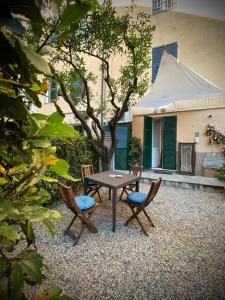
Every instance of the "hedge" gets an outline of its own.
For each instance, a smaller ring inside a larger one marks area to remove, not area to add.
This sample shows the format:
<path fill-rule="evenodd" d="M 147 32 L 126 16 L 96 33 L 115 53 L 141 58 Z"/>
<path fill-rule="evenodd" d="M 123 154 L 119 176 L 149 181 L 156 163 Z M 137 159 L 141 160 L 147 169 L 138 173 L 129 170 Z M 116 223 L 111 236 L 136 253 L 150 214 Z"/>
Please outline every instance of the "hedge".
<path fill-rule="evenodd" d="M 94 151 L 90 141 L 84 136 L 80 135 L 75 137 L 57 138 L 51 139 L 52 145 L 57 147 L 56 151 L 57 157 L 66 160 L 69 165 L 69 174 L 76 178 L 79 178 L 81 181 L 74 183 L 71 181 L 64 182 L 68 185 L 71 185 L 76 195 L 77 194 L 83 194 L 83 184 L 81 178 L 81 172 L 80 168 L 82 164 L 93 164 L 95 172 L 98 172 L 98 158 Z M 47 183 L 43 183 L 46 189 L 50 192 L 51 196 L 51 202 L 54 202 L 60 199 L 58 189 L 56 184 Z"/>

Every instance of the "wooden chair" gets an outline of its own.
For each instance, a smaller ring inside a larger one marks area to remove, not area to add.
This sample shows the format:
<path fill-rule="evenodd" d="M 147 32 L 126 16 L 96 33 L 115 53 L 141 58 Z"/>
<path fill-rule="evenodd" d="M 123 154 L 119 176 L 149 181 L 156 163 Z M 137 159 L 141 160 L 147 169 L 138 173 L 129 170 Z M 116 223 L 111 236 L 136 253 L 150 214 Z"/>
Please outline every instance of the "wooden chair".
<path fill-rule="evenodd" d="M 130 176 L 131 175 L 139 176 L 141 179 L 142 170 L 143 170 L 142 166 L 138 165 L 140 164 L 136 164 L 132 166 L 131 165 L 129 172 Z M 134 192 L 136 189 L 136 183 L 132 183 L 124 187 L 123 188 L 119 198 L 119 202 L 121 200 L 124 193 L 128 196 L 128 191 Z"/>
<path fill-rule="evenodd" d="M 100 204 L 96 203 L 94 199 L 88 196 L 80 196 L 74 197 L 74 194 L 71 186 L 68 187 L 61 182 L 58 182 L 58 186 L 60 194 L 63 200 L 67 206 L 74 214 L 75 215 L 67 228 L 64 233 L 64 235 L 68 233 L 69 230 L 75 221 L 77 217 L 81 220 L 83 225 L 75 240 L 74 245 L 75 246 L 78 242 L 85 228 L 89 229 L 91 232 L 96 233 L 98 232 L 96 226 L 90 220 L 91 217 L 94 212 L 99 205 Z"/>
<path fill-rule="evenodd" d="M 91 194 L 90 196 L 93 197 L 97 192 L 100 202 L 102 202 L 101 197 L 99 191 L 99 190 L 101 187 L 101 185 L 92 182 L 88 182 L 88 188 L 87 192 L 88 194 L 92 193 Z M 84 178 L 85 176 L 89 176 L 93 174 L 94 174 L 93 165 L 91 164 L 87 164 L 89 165 L 81 165 L 81 173 L 83 184 L 84 182 Z"/>
<path fill-rule="evenodd" d="M 141 192 L 136 192 L 129 194 L 127 198 L 124 202 L 128 205 L 132 212 L 132 214 L 125 223 L 124 225 L 127 226 L 131 220 L 136 219 L 145 235 L 148 236 L 148 235 L 140 220 L 138 216 L 142 212 L 144 213 L 149 222 L 150 222 L 151 226 L 155 227 L 152 221 L 148 215 L 145 209 L 153 200 L 157 193 L 161 183 L 162 179 L 162 178 L 157 179 L 159 180 L 152 181 L 148 194 Z"/>

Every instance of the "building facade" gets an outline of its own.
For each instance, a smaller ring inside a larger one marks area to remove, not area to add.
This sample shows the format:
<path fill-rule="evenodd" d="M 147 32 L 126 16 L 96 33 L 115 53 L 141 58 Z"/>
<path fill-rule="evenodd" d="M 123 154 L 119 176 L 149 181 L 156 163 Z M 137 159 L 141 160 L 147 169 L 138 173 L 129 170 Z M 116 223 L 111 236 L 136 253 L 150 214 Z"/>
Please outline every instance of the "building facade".
<path fill-rule="evenodd" d="M 134 119 L 124 118 L 118 126 L 118 143 L 115 158 L 115 168 L 124 169 L 128 167 L 129 137 L 134 136 L 140 138 L 143 151 L 143 165 L 145 169 L 157 168 L 171 170 L 178 170 L 180 157 L 179 150 L 180 143 L 195 144 L 195 175 L 207 175 L 204 171 L 204 162 L 206 157 L 219 157 L 221 152 L 221 145 L 211 144 L 205 133 L 208 123 L 225 131 L 225 96 L 187 101 L 177 101 L 162 109 L 131 109 Z M 218 0 L 207 0 L 203 1 L 185 0 L 136 0 L 137 9 L 152 14 L 152 23 L 156 25 L 152 46 L 152 60 L 149 64 L 151 79 L 149 90 L 156 77 L 162 53 L 164 48 L 184 64 L 212 82 L 225 91 L 225 30 L 224 1 Z M 67 123 L 79 126 L 79 122 L 75 119 L 68 106 L 59 95 L 57 103 L 65 113 Z M 55 110 L 54 104 L 45 97 L 41 112 L 49 114 Z M 102 86 L 101 76 L 98 76 L 99 80 L 96 86 L 96 104 L 102 100 L 102 91 L 107 92 Z M 130 1 L 114 1 L 119 14 L 123 13 Z M 99 65 L 90 59 L 88 65 L 92 71 L 99 75 Z M 113 61 L 115 66 L 112 70 L 117 73 L 116 57 Z M 214 167 L 218 166 L 216 162 Z"/>
<path fill-rule="evenodd" d="M 194 144 L 196 157 L 195 166 L 195 175 L 210 175 L 206 172 L 207 166 L 206 161 L 210 162 L 210 155 L 215 164 L 210 167 L 218 167 L 221 162 L 221 145 L 210 144 L 208 138 L 205 133 L 208 124 L 214 125 L 217 128 L 225 130 L 225 96 L 187 101 L 177 101 L 162 109 L 133 109 L 132 135 L 140 138 L 143 150 L 143 164 L 145 169 L 152 168 L 159 168 L 173 170 L 178 170 L 180 157 L 179 148 L 180 143 Z M 153 6 L 154 10 L 152 20 L 156 27 L 153 42 L 151 69 L 152 69 L 152 83 L 155 80 L 162 53 L 162 49 L 166 47 L 168 52 L 179 59 L 182 63 L 189 67 L 225 91 L 225 22 L 220 14 L 212 11 L 208 11 L 205 7 L 201 7 L 203 12 L 201 15 L 201 8 L 197 2 L 189 1 L 189 7 L 184 5 L 188 2 L 182 1 L 153 1 Z M 151 7 L 142 7 L 144 11 L 151 10 Z M 218 3 L 212 1 L 208 1 L 212 5 Z M 218 165 L 215 159 L 215 155 L 217 157 Z"/>

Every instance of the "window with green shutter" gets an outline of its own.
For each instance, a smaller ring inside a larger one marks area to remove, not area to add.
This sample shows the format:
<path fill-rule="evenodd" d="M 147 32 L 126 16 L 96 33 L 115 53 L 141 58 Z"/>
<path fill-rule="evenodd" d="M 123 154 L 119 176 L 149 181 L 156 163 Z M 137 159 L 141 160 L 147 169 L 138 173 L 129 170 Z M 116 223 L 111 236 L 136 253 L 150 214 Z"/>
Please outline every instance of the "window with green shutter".
<path fill-rule="evenodd" d="M 117 143 L 115 153 L 115 169 L 122 170 L 127 170 L 128 168 L 128 162 L 129 142 L 131 134 L 131 123 L 119 123 L 116 130 L 116 135 Z"/>
<path fill-rule="evenodd" d="M 176 170 L 176 153 L 177 133 L 177 117 L 175 116 L 164 117 L 163 136 L 163 168 L 165 169 Z"/>
<path fill-rule="evenodd" d="M 147 116 L 144 116 L 144 139 L 143 156 L 143 167 L 144 169 L 148 169 L 151 168 L 152 156 L 152 118 Z"/>

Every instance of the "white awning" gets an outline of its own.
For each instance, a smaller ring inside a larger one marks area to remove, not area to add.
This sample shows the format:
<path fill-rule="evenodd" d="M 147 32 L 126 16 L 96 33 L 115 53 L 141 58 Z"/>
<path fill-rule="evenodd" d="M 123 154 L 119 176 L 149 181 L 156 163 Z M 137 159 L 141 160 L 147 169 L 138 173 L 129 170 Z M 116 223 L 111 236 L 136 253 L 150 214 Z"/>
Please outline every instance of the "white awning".
<path fill-rule="evenodd" d="M 225 91 L 217 87 L 209 81 L 188 67 L 177 61 L 177 59 L 165 51 L 164 52 L 161 61 L 156 79 L 149 93 L 136 103 L 135 107 L 150 108 L 155 108 L 167 105 L 175 101 L 184 100 L 204 99 L 214 96 L 218 96 L 225 95 Z"/>

